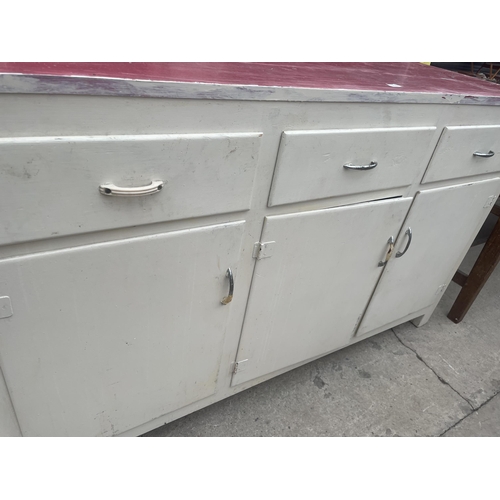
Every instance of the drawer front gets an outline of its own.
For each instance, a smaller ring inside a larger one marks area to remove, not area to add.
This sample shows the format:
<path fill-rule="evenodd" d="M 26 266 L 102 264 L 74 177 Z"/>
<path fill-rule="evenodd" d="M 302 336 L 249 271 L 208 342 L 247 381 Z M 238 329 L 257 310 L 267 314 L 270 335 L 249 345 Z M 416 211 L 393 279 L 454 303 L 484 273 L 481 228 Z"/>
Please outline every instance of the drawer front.
<path fill-rule="evenodd" d="M 261 132 L 251 133 L 116 136 L 57 137 L 0 139 L 0 211 L 8 216 L 2 218 L 0 229 L 0 244 L 78 233 L 244 210 L 249 209 L 256 165 L 258 160 Z M 99 186 L 112 184 L 124 188 L 146 186 L 155 181 L 163 181 L 163 188 L 153 194 L 137 196 L 133 192 L 123 196 L 112 196 L 100 193 Z"/>
<path fill-rule="evenodd" d="M 345 129 L 313 131 L 283 131 L 269 204 L 271 206 L 348 194 L 366 192 L 382 189 L 407 186 L 422 175 L 432 152 L 432 139 L 436 127 L 407 127 L 399 128 Z M 358 169 L 352 167 L 364 167 Z"/>
<path fill-rule="evenodd" d="M 445 127 L 443 131 L 426 173 L 422 182 L 427 183 L 442 180 L 452 179 L 500 171 L 500 126 L 459 126 Z"/>

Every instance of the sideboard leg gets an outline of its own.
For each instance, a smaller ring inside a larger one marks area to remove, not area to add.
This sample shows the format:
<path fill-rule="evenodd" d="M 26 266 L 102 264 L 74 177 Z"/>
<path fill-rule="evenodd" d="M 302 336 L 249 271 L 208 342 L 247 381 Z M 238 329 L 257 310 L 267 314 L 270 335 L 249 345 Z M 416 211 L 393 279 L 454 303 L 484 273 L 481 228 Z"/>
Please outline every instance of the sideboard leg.
<path fill-rule="evenodd" d="M 416 327 L 420 327 L 426 324 L 429 320 L 435 308 L 433 306 L 428 312 L 423 315 L 412 320 L 411 321 Z"/>

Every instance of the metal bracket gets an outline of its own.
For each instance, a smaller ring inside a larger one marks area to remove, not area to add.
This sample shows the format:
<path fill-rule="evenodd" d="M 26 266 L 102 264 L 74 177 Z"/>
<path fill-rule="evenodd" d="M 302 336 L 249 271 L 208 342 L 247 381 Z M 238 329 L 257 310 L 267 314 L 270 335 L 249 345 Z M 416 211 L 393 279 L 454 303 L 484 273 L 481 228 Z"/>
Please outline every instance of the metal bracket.
<path fill-rule="evenodd" d="M 244 370 L 246 367 L 245 363 L 249 360 L 247 359 L 243 359 L 245 360 L 238 361 L 234 363 L 233 370 L 232 369 L 233 374 L 235 374 Z"/>
<path fill-rule="evenodd" d="M 253 250 L 252 257 L 258 260 L 271 257 L 274 253 L 274 249 L 275 241 L 268 242 L 262 242 L 264 243 L 259 242 L 255 243 Z"/>

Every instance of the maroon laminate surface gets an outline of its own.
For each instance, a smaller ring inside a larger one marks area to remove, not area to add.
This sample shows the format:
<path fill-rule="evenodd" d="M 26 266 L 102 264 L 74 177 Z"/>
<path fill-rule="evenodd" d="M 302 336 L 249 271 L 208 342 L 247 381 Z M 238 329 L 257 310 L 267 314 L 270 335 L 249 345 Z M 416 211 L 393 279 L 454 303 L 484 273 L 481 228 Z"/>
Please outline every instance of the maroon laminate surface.
<path fill-rule="evenodd" d="M 210 63 L 148 63 L 144 62 L 130 63 L 47 63 L 43 62 L 23 63 L 0 63 L 0 73 L 10 73 L 32 75 L 77 76 L 102 77 L 139 80 L 188 82 L 285 87 L 383 91 L 465 94 L 476 96 L 500 96 L 500 85 L 442 69 L 417 63 Z"/>

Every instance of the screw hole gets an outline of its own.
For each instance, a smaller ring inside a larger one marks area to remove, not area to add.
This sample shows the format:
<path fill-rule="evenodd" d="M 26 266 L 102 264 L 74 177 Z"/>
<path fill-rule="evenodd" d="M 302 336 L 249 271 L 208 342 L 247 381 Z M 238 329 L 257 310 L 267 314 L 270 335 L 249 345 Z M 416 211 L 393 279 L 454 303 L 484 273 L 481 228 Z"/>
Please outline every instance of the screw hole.
<path fill-rule="evenodd" d="M 111 193 L 111 189 L 107 188 L 104 189 L 104 190 L 106 194 L 110 194 Z"/>
<path fill-rule="evenodd" d="M 163 186 L 161 185 L 159 185 L 157 189 L 157 190 L 161 190 Z"/>

